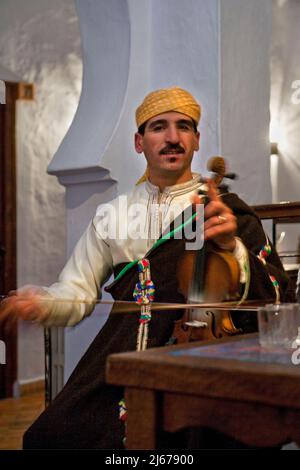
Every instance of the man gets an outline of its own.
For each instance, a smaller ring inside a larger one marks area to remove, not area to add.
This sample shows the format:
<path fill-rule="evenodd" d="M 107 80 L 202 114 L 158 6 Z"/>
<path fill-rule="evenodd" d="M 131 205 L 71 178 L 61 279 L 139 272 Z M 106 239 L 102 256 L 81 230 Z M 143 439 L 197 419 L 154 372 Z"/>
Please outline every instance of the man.
<path fill-rule="evenodd" d="M 201 112 L 199 105 L 191 94 L 177 87 L 150 92 L 136 111 L 137 132 L 135 136 L 135 151 L 145 154 L 148 171 L 126 198 L 119 196 L 108 207 L 100 206 L 56 283 L 48 288 L 23 288 L 5 301 L 2 310 L 2 316 L 17 315 L 26 320 L 37 321 L 44 325 L 74 325 L 91 313 L 94 303 L 88 301 L 99 297 L 101 287 L 113 272 L 116 278 L 108 289 L 115 299 L 132 300 L 132 295 L 154 297 L 157 302 L 182 302 L 186 300 L 178 287 L 178 259 L 185 249 L 186 239 L 174 236 L 160 237 L 164 233 L 172 233 L 175 221 L 185 213 L 193 203 L 203 202 L 197 192 L 204 188 L 200 176 L 192 173 L 191 164 L 194 152 L 198 150 L 200 135 L 197 129 Z M 25 435 L 24 444 L 25 448 L 121 448 L 125 431 L 118 415 L 118 404 L 124 390 L 106 385 L 104 374 L 106 358 L 110 353 L 135 349 L 138 341 L 138 349 L 166 344 L 172 334 L 174 322 L 182 315 L 182 311 L 151 312 L 144 306 L 143 320 L 139 322 L 139 316 L 130 314 L 111 315 L 80 362 L 62 391 Z M 237 196 L 228 193 L 220 196 L 211 182 L 205 187 L 209 200 L 204 209 L 204 240 L 208 240 L 234 256 L 240 268 L 240 290 L 242 298 L 266 299 L 283 297 L 286 288 L 287 280 L 278 257 L 267 241 L 258 218 Z M 234 318 L 237 327 L 245 332 L 254 331 L 256 327 L 256 317 L 244 313 Z M 61 303 L 48 301 L 49 295 L 53 298 L 85 300 L 84 303 Z M 155 292 L 145 289 L 142 281 L 154 282 Z M 126 225 L 126 237 L 120 234 Z M 136 206 L 143 207 L 139 212 Z"/>

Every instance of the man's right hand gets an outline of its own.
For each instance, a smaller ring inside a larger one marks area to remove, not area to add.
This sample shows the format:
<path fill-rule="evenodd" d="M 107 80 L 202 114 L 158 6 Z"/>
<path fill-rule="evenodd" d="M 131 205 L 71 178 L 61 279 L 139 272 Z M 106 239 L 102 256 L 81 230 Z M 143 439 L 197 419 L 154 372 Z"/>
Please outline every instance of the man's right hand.
<path fill-rule="evenodd" d="M 0 322 L 5 324 L 4 328 L 9 330 L 15 323 L 19 319 L 39 323 L 46 317 L 48 312 L 46 307 L 46 303 L 43 305 L 41 293 L 45 291 L 35 286 L 26 286 L 18 290 L 9 292 L 8 296 L 0 303 Z"/>

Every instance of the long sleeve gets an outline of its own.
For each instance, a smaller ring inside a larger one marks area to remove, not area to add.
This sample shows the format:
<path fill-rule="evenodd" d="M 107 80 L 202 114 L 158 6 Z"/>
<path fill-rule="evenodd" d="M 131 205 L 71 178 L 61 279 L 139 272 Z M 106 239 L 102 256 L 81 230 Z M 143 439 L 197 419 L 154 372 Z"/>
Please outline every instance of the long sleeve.
<path fill-rule="evenodd" d="M 49 296 L 59 299 L 86 300 L 99 298 L 102 284 L 108 279 L 112 272 L 113 263 L 109 245 L 107 242 L 100 238 L 92 221 L 78 242 L 70 258 L 59 276 L 58 281 L 49 287 L 43 288 Z M 86 304 L 62 302 L 49 302 L 49 313 L 43 323 L 44 326 L 70 326 L 77 323 L 92 312 L 94 304 Z"/>

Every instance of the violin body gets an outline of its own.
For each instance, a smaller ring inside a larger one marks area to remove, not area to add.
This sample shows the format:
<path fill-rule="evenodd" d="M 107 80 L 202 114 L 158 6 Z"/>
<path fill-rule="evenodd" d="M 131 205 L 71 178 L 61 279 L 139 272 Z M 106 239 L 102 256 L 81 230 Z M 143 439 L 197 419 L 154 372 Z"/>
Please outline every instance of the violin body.
<path fill-rule="evenodd" d="M 195 271 L 195 262 L 196 256 L 194 251 L 187 251 L 179 261 L 178 280 L 180 292 L 184 294 L 187 299 L 187 303 L 206 302 L 219 302 L 231 300 L 236 300 L 239 296 L 238 290 L 239 286 L 240 271 L 238 263 L 234 256 L 230 253 L 217 248 L 211 248 L 206 251 L 204 269 L 204 279 L 203 288 L 200 294 L 190 289 L 193 284 L 193 275 Z M 175 322 L 173 336 L 178 343 L 193 341 L 216 339 L 226 336 L 239 334 L 241 332 L 234 325 L 231 316 L 230 311 L 210 310 L 198 308 L 194 309 L 187 308 L 184 313 L 182 318 Z"/>

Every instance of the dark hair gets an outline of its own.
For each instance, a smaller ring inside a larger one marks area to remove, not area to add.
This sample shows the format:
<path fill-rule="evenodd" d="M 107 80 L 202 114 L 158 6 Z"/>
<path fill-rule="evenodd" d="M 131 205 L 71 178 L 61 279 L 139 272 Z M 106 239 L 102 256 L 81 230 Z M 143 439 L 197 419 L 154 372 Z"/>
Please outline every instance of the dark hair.
<path fill-rule="evenodd" d="M 146 128 L 147 121 L 145 122 L 140 126 L 139 125 L 138 132 L 139 134 L 144 135 L 145 131 L 145 126 Z M 192 119 L 194 130 L 195 133 L 199 132 L 198 131 L 196 122 Z"/>
<path fill-rule="evenodd" d="M 145 122 L 140 126 L 139 125 L 138 132 L 139 134 L 144 135 L 146 125 L 147 121 Z"/>

